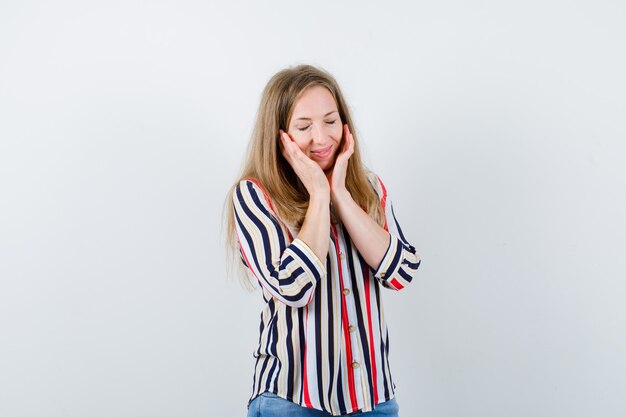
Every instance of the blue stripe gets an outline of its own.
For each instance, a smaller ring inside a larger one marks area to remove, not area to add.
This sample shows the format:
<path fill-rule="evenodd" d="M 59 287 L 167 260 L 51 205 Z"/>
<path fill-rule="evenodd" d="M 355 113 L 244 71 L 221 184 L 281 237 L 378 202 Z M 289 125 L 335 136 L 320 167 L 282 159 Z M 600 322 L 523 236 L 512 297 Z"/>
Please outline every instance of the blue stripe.
<path fill-rule="evenodd" d="M 291 285 L 304 272 L 301 268 L 295 269 L 291 276 L 280 278 L 280 270 L 286 270 L 289 266 L 290 261 L 295 258 L 289 256 L 281 263 L 278 270 L 272 264 L 270 239 L 268 231 L 261 220 L 254 215 L 250 208 L 246 205 L 246 201 L 238 186 L 236 193 L 239 203 L 247 217 L 256 225 L 263 243 L 262 248 L 266 256 L 264 257 L 266 269 L 270 276 L 278 281 L 280 286 Z M 259 271 L 264 271 L 259 262 L 259 256 L 254 245 L 254 241 L 239 216 L 237 208 L 235 205 L 235 214 L 236 220 L 252 253 L 251 257 Z M 300 301 L 306 294 L 311 285 L 310 283 L 305 284 L 298 293 L 290 296 L 281 294 L 278 288 L 270 283 L 263 273 L 262 278 L 271 289 L 287 301 L 294 302 Z M 295 245 L 289 245 L 291 249 L 302 257 L 302 253 Z M 252 197 L 256 204 L 261 204 L 255 193 L 251 193 Z M 276 231 L 277 236 L 282 236 L 282 230 L 278 227 Z M 269 212 L 262 207 L 256 207 L 269 216 Z M 284 243 L 284 239 L 281 237 L 279 240 Z M 254 190 L 250 186 L 248 182 L 249 189 Z M 276 222 L 273 218 L 271 222 Z"/>
<path fill-rule="evenodd" d="M 405 259 L 404 259 L 402 263 L 410 268 L 414 270 L 417 270 L 421 263 L 421 260 L 416 263 L 413 263 Z"/>
<path fill-rule="evenodd" d="M 273 233 L 266 229 L 265 223 L 255 215 L 248 205 L 239 188 L 237 194 L 240 199 L 240 204 L 247 217 L 254 223 L 258 230 L 263 243 L 263 251 L 265 255 L 264 259 L 267 270 L 273 278 L 278 279 L 278 271 L 276 271 L 273 265 L 271 256 L 272 252 L 271 249 L 270 234 L 277 236 L 282 234 L 280 227 L 276 221 L 263 206 L 255 192 L 250 191 L 250 194 L 255 204 L 256 208 L 260 210 L 274 225 L 275 229 Z"/>
<path fill-rule="evenodd" d="M 400 238 L 401 239 L 403 243 L 408 244 L 407 240 L 406 239 L 396 218 L 395 213 L 393 208 L 393 204 L 390 202 L 391 211 L 394 222 Z"/>
<path fill-rule="evenodd" d="M 298 256 L 298 259 L 307 266 L 309 270 L 313 273 L 315 280 L 318 282 L 322 275 L 319 274 L 317 266 L 312 262 L 300 248 L 295 245 L 290 245 L 289 249 Z"/>
<path fill-rule="evenodd" d="M 259 257 L 256 252 L 253 239 L 248 231 L 245 227 L 241 219 L 235 210 L 235 217 L 242 235 L 247 244 L 251 251 L 251 255 L 248 260 L 254 262 L 254 264 L 259 271 L 263 271 L 259 263 Z M 274 292 L 278 292 L 278 291 L 264 276 L 260 276 L 266 283 Z M 241 236 L 238 237 L 241 239 Z"/>
<path fill-rule="evenodd" d="M 397 240 L 397 242 L 394 255 L 392 260 L 386 270 L 384 279 L 386 280 L 391 278 L 392 273 L 394 272 L 397 267 L 397 266 L 401 259 L 402 250 L 401 244 L 399 240 Z"/>
<path fill-rule="evenodd" d="M 293 364 L 294 362 L 293 339 L 294 335 L 292 329 L 293 324 L 292 321 L 292 308 L 286 305 L 285 310 L 285 320 L 287 329 L 286 344 L 285 342 L 287 353 L 287 398 L 293 401 L 294 387 L 294 368 Z"/>
<path fill-rule="evenodd" d="M 247 181 L 246 184 L 249 192 L 257 208 L 262 211 L 265 216 L 271 220 L 275 227 L 277 232 L 277 236 L 279 240 L 279 245 L 281 254 L 286 245 L 285 239 L 279 222 L 271 212 L 266 209 L 264 204 L 260 201 L 259 194 L 263 194 L 263 192 L 257 188 L 256 184 L 250 181 Z"/>
<path fill-rule="evenodd" d="M 381 337 L 379 337 L 379 346 L 377 347 L 377 351 L 380 355 L 383 361 L 385 360 L 385 354 L 384 341 L 382 337 L 384 330 L 383 326 L 383 322 L 381 318 L 381 309 L 377 307 L 377 312 L 379 327 L 379 333 Z M 388 382 L 388 378 L 386 370 L 385 363 L 383 362 L 379 364 L 379 366 L 383 375 L 383 379 L 384 397 L 389 399 L 390 395 Z M 378 285 L 374 285 L 376 305 L 381 307 L 380 290 Z"/>
<path fill-rule="evenodd" d="M 311 360 L 307 359 L 309 387 L 314 408 L 336 414 L 345 413 L 352 408 L 346 376 L 353 372 L 352 366 L 345 366 L 346 351 L 341 348 L 343 339 L 341 319 L 342 303 L 333 304 L 333 300 L 339 300 L 343 297 L 336 274 L 340 263 L 352 291 L 350 297 L 354 297 L 350 314 L 358 331 L 350 334 L 354 341 L 353 349 L 359 347 L 364 353 L 361 362 L 362 387 L 367 401 L 360 406 L 372 409 L 374 396 L 378 395 L 380 401 L 389 400 L 395 391 L 395 384 L 389 369 L 389 332 L 383 319 L 381 287 L 390 287 L 388 281 L 394 277 L 410 283 L 422 261 L 415 256 L 415 248 L 407 242 L 396 219 L 394 209 L 389 199 L 387 217 L 393 236 L 383 258 L 385 262 L 374 269 L 364 261 L 346 229 L 339 224 L 338 244 L 346 254 L 344 261 L 329 255 L 320 259 L 322 266 L 304 242 L 300 247 L 290 242 L 280 219 L 268 205 L 269 199 L 253 181 L 241 181 L 233 194 L 238 237 L 242 245 L 240 254 L 248 259 L 251 268 L 260 271 L 259 279 L 264 288 L 262 295 L 264 306 L 260 319 L 258 344 L 253 354 L 256 360 L 250 401 L 266 390 L 279 395 L 299 405 L 303 405 L 303 369 L 305 348 L 310 350 Z M 371 306 L 373 332 L 370 336 L 368 332 L 364 287 L 368 282 L 372 289 Z M 306 309 L 293 307 L 291 301 L 302 301 L 314 291 L 308 313 L 308 331 L 305 326 Z M 374 393 L 372 364 L 369 354 L 371 350 L 376 351 L 378 392 Z M 387 272 L 385 279 L 375 279 L 371 273 Z M 292 290 L 287 297 L 280 294 L 287 289 Z M 329 243 L 334 244 L 334 237 L 329 233 Z M 322 375 L 328 376 L 322 382 Z"/>
<path fill-rule="evenodd" d="M 412 276 L 410 275 L 401 268 L 398 272 L 399 274 L 405 281 L 410 282 L 412 281 Z"/>

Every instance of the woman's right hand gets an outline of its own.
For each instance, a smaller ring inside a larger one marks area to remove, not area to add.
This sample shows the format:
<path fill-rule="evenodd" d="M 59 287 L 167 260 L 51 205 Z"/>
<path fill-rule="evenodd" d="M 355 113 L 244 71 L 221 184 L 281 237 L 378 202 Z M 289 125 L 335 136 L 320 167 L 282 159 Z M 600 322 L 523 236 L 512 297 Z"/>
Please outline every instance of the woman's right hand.
<path fill-rule="evenodd" d="M 281 129 L 279 134 L 280 136 L 281 150 L 282 154 L 291 166 L 304 185 L 311 196 L 318 195 L 330 198 L 330 186 L 327 178 L 320 166 L 306 155 L 302 151 L 289 135 Z"/>

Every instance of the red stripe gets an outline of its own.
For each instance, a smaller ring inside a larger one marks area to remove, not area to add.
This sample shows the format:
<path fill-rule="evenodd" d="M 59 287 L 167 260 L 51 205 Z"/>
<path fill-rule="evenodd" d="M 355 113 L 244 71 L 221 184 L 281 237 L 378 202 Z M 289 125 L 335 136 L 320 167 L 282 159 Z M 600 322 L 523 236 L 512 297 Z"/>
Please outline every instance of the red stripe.
<path fill-rule="evenodd" d="M 343 294 L 344 286 L 341 262 L 338 263 L 340 287 L 341 287 L 342 320 L 344 334 L 344 338 L 347 348 L 346 357 L 348 373 L 348 380 L 350 400 L 352 405 L 352 410 L 354 411 L 358 410 L 358 402 L 356 398 L 356 391 L 354 377 L 354 372 L 352 366 L 353 359 L 352 354 L 352 350 L 348 326 L 349 328 L 349 322 L 347 314 L 347 308 L 345 298 Z M 332 229 L 335 242 L 335 248 L 337 259 L 340 259 L 340 251 L 338 245 L 338 237 L 336 229 L 334 225 L 332 225 Z"/>
<path fill-rule="evenodd" d="M 404 288 L 404 286 L 395 278 L 391 279 L 393 280 L 388 281 L 393 287 L 399 290 Z"/>
<path fill-rule="evenodd" d="M 304 405 L 309 408 L 314 408 L 311 402 L 309 391 L 308 382 L 307 357 L 307 346 L 306 339 L 308 328 L 308 314 L 309 310 L 307 304 L 306 308 L 305 329 L 305 341 L 304 352 L 303 375 L 303 387 Z"/>
<path fill-rule="evenodd" d="M 373 341 L 374 339 L 372 321 L 372 317 L 370 297 L 370 284 L 371 282 L 367 273 L 368 269 L 363 265 L 362 266 L 364 281 L 365 295 L 366 301 L 368 322 L 369 338 L 370 357 L 371 367 L 371 372 L 374 396 L 374 404 L 378 403 L 377 374 L 376 360 L 375 356 L 374 343 Z"/>

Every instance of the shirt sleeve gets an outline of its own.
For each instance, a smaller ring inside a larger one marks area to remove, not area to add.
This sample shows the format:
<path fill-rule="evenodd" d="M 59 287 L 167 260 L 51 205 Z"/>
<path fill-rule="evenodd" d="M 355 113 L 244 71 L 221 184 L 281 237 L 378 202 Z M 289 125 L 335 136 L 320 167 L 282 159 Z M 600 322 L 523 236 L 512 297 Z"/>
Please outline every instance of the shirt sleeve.
<path fill-rule="evenodd" d="M 374 176 L 375 188 L 381 200 L 381 204 L 384 208 L 385 220 L 385 229 L 390 233 L 390 242 L 386 252 L 382 260 L 377 268 L 372 270 L 374 277 L 380 281 L 385 287 L 399 291 L 404 288 L 412 281 L 416 274 L 417 270 L 421 263 L 421 256 L 412 245 L 408 242 L 403 233 L 395 214 L 391 200 L 387 194 L 386 188 L 378 176 Z"/>
<path fill-rule="evenodd" d="M 305 242 L 297 238 L 288 243 L 286 230 L 275 214 L 264 192 L 254 181 L 242 180 L 236 188 L 233 197 L 236 231 L 243 261 L 260 283 L 273 297 L 292 307 L 301 307 L 307 305 L 311 299 L 317 282 L 326 274 L 326 267 Z"/>

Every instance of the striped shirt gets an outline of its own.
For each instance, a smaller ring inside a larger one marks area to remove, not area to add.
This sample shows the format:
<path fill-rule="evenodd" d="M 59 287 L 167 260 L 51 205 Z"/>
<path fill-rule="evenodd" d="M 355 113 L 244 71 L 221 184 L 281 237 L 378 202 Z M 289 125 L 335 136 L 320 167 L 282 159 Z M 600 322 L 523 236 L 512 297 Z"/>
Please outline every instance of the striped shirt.
<path fill-rule="evenodd" d="M 367 176 L 380 199 L 386 218 L 385 229 L 391 234 L 390 244 L 379 266 L 372 267 L 366 264 L 340 222 L 330 224 L 328 256 L 320 260 L 303 240 L 297 239 L 297 232 L 279 218 L 266 191 L 255 179 L 240 180 L 233 196 L 237 237 L 239 241 L 241 258 L 249 273 L 260 283 L 265 303 L 261 315 L 258 345 L 254 353 L 255 363 L 251 400 L 268 391 L 304 407 L 313 408 L 335 415 L 347 414 L 358 410 L 371 411 L 375 405 L 393 398 L 395 389 L 388 362 L 389 340 L 383 309 L 380 286 L 399 291 L 410 283 L 421 262 L 420 256 L 405 238 L 396 219 L 384 185 L 374 173 Z"/>

